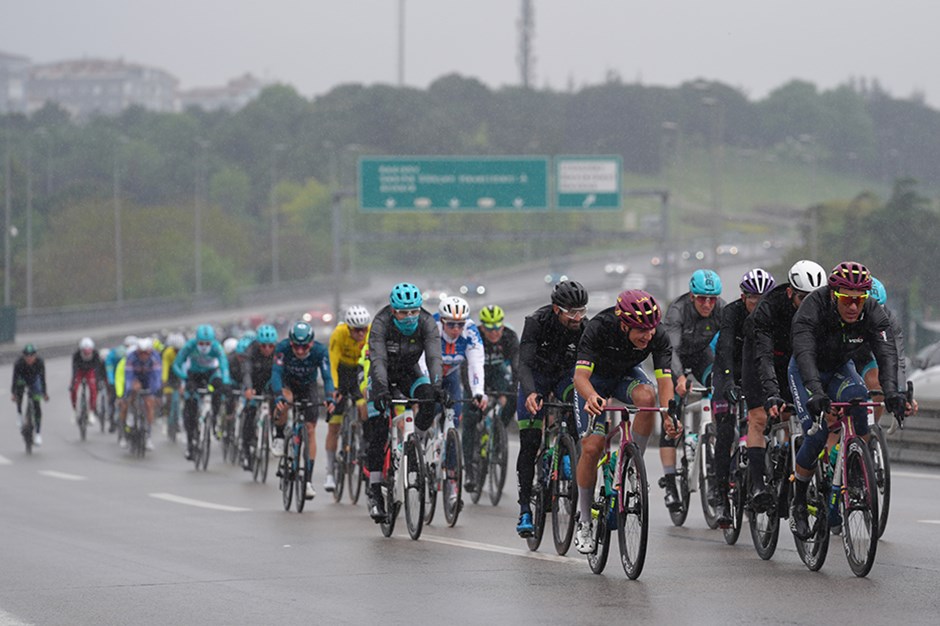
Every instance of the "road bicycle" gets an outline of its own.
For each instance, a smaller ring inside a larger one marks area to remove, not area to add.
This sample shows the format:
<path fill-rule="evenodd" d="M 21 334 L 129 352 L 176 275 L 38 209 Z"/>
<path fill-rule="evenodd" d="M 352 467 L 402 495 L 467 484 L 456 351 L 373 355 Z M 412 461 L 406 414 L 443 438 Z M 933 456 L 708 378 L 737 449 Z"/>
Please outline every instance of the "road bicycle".
<path fill-rule="evenodd" d="M 497 506 L 500 501 L 506 478 L 508 463 L 508 434 L 503 418 L 503 406 L 500 401 L 507 395 L 488 391 L 489 401 L 486 409 L 471 435 L 473 441 L 471 458 L 466 459 L 468 475 L 472 477 L 473 482 L 472 489 L 468 489 L 472 502 L 478 503 L 485 489 L 488 491 L 490 501 L 493 506 Z M 475 410 L 474 406 L 468 410 Z"/>
<path fill-rule="evenodd" d="M 878 498 L 879 511 L 878 538 L 882 536 L 886 527 L 890 508 L 891 486 L 890 457 L 884 429 L 874 419 L 874 409 L 869 411 L 869 422 L 871 434 L 869 442 L 874 468 L 877 486 L 876 494 Z M 913 403 L 913 382 L 908 381 L 905 393 L 907 403 Z M 874 390 L 870 393 L 873 399 L 885 395 L 879 390 Z M 903 421 L 898 420 L 898 426 L 903 429 Z"/>
<path fill-rule="evenodd" d="M 795 417 L 793 404 L 784 404 L 781 416 L 775 420 L 769 418 L 763 434 L 765 444 L 764 481 L 766 489 L 774 496 L 771 506 L 759 507 L 753 502 L 750 495 L 753 489 L 747 458 L 746 437 L 748 425 L 742 423 L 744 437 L 739 441 L 739 467 L 737 480 L 741 487 L 734 500 L 747 515 L 752 542 L 759 557 L 764 560 L 771 559 L 777 547 L 781 521 L 788 519 L 792 490 L 792 478 L 797 449 L 802 441 L 802 431 Z"/>
<path fill-rule="evenodd" d="M 388 419 L 388 436 L 384 451 L 383 470 L 383 479 L 379 484 L 387 516 L 379 523 L 384 537 L 392 536 L 399 511 L 404 508 L 409 535 L 414 541 L 420 537 L 425 521 L 426 490 L 427 482 L 425 461 L 420 440 L 415 432 L 414 411 L 410 408 L 399 410 L 395 407 L 433 402 L 433 400 L 395 399 L 385 415 L 374 419 Z"/>
<path fill-rule="evenodd" d="M 735 433 L 729 463 L 727 501 L 728 511 L 731 523 L 721 529 L 727 545 L 735 545 L 741 532 L 747 495 L 745 488 L 748 470 L 747 459 L 747 431 L 748 427 L 746 402 L 743 394 L 739 394 L 737 401 L 733 403 L 735 410 Z M 716 428 L 707 428 L 707 434 L 702 446 L 703 456 L 710 456 L 714 464 L 724 462 L 714 455 L 714 444 L 716 437 Z M 707 493 L 706 488 L 712 488 L 711 476 L 703 486 L 703 498 Z M 709 500 L 703 500 L 703 508 L 712 506 Z M 714 510 L 710 508 L 705 511 L 708 519 L 708 510 Z"/>
<path fill-rule="evenodd" d="M 97 386 L 96 412 L 101 433 L 105 433 L 109 419 L 110 410 L 109 401 L 110 393 L 108 384 L 106 378 L 99 377 L 96 382 Z"/>
<path fill-rule="evenodd" d="M 170 442 L 175 443 L 180 430 L 180 425 L 182 417 L 182 406 L 180 389 L 178 385 L 175 385 L 165 388 L 169 390 L 164 392 L 164 400 L 167 412 L 167 436 Z"/>
<path fill-rule="evenodd" d="M 455 425 L 455 413 L 452 406 L 445 406 L 435 419 L 428 430 L 425 446 L 425 454 L 427 482 L 424 524 L 431 524 L 437 507 L 437 494 L 441 491 L 443 512 L 448 526 L 453 527 L 456 523 L 462 507 L 463 471 L 462 449 L 458 431 Z M 421 402 L 434 402 L 429 399 Z"/>
<path fill-rule="evenodd" d="M 196 470 L 206 471 L 211 449 L 211 441 L 213 437 L 214 421 L 212 407 L 212 387 L 198 387 L 194 392 L 198 398 L 198 422 L 196 430 L 196 441 L 192 442 L 193 450 L 193 459 Z"/>
<path fill-rule="evenodd" d="M 271 403 L 274 397 L 267 394 L 253 397 L 249 402 L 253 403 L 257 406 L 256 419 L 255 441 L 250 450 L 250 462 L 252 469 L 253 481 L 266 483 L 270 457 L 270 449 L 272 432 L 271 417 Z"/>
<path fill-rule="evenodd" d="M 681 419 L 684 433 L 681 445 L 677 445 L 676 472 L 676 486 L 680 501 L 680 506 L 674 510 L 669 510 L 670 519 L 675 526 L 681 527 L 687 518 L 690 506 L 691 493 L 697 490 L 701 481 L 714 480 L 714 472 L 710 464 L 712 460 L 710 456 L 702 454 L 702 437 L 707 431 L 711 439 L 711 450 L 713 454 L 714 428 L 706 430 L 711 423 L 711 388 L 690 384 L 686 395 L 670 401 L 673 414 Z M 703 499 L 706 522 L 710 528 L 717 528 L 717 517 L 713 507 L 707 502 L 707 487 Z M 696 401 L 689 402 L 689 394 L 700 395 Z M 659 479 L 659 486 L 665 489 L 665 477 Z M 699 477 L 704 474 L 704 479 Z"/>
<path fill-rule="evenodd" d="M 228 392 L 234 399 L 234 408 L 231 414 L 227 414 L 223 417 L 221 427 L 221 439 L 223 459 L 235 466 L 239 461 L 241 446 L 241 439 L 240 435 L 242 428 L 241 420 L 243 416 L 243 412 L 237 408 L 243 393 L 239 390 L 229 390 Z"/>
<path fill-rule="evenodd" d="M 342 500 L 345 488 L 345 484 L 348 480 L 350 502 L 357 504 L 365 478 L 362 469 L 362 455 L 363 451 L 362 424 L 359 418 L 359 410 L 354 402 L 347 402 L 339 435 L 336 457 L 333 467 L 333 473 L 335 488 L 333 493 L 334 501 L 338 503 Z"/>
<path fill-rule="evenodd" d="M 571 403 L 542 400 L 542 407 L 545 413 L 542 423 L 542 434 L 540 446 L 536 456 L 535 480 L 531 497 L 534 532 L 525 538 L 530 551 L 536 551 L 540 546 L 544 533 L 548 511 L 552 513 L 552 530 L 554 546 L 559 555 L 565 555 L 570 548 L 575 525 L 578 497 L 577 485 L 574 475 L 578 460 L 578 452 L 576 444 L 577 428 Z"/>
<path fill-rule="evenodd" d="M 277 472 L 284 510 L 289 512 L 293 498 L 296 511 L 302 514 L 307 499 L 306 494 L 306 483 L 313 477 L 308 477 L 306 473 L 306 467 L 309 456 L 310 441 L 306 426 L 308 410 L 316 404 L 308 398 L 296 398 L 290 403 L 291 409 L 291 417 L 289 427 L 285 429 L 286 438 L 284 454 L 281 458 Z"/>
<path fill-rule="evenodd" d="M 77 412 L 76 421 L 80 434 L 80 440 L 85 442 L 87 435 L 87 431 L 89 420 L 88 393 L 89 395 L 88 385 L 86 380 L 82 377 L 81 385 L 77 399 Z"/>
<path fill-rule="evenodd" d="M 128 450 L 131 455 L 138 458 L 143 458 L 146 453 L 146 444 L 149 430 L 147 421 L 145 403 L 145 391 L 130 391 L 129 403 L 124 430 L 124 437 L 128 444 Z"/>
<path fill-rule="evenodd" d="M 605 436 L 605 451 L 597 465 L 597 477 L 591 513 L 593 523 L 595 548 L 586 558 L 593 573 L 602 574 L 608 559 L 612 532 L 617 531 L 622 566 L 627 577 L 634 580 L 640 576 L 645 562 L 647 548 L 649 523 L 648 480 L 644 461 L 637 445 L 633 442 L 630 427 L 631 418 L 639 412 L 646 411 L 661 413 L 666 410 L 659 407 L 624 406 L 620 407 L 604 407 L 608 417 Z M 611 424 L 616 413 L 621 413 L 621 420 L 615 425 Z M 619 435 L 619 441 L 614 448 L 614 441 Z"/>
<path fill-rule="evenodd" d="M 25 391 L 26 401 L 26 406 L 23 415 L 20 430 L 22 436 L 25 444 L 27 454 L 31 454 L 34 445 L 35 437 L 35 415 L 38 414 L 39 407 L 39 403 L 43 397 L 43 393 L 35 393 L 27 389 L 24 381 L 17 381 L 17 388 Z"/>

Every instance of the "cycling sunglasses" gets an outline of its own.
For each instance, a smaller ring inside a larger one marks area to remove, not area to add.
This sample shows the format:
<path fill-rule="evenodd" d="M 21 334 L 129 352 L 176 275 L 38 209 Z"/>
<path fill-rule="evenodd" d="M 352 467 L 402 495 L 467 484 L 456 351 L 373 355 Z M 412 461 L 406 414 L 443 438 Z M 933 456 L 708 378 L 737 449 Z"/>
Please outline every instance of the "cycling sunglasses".
<path fill-rule="evenodd" d="M 586 307 L 573 308 L 569 309 L 559 306 L 559 310 L 563 313 L 569 317 L 573 319 L 579 319 L 584 317 L 587 312 Z"/>
<path fill-rule="evenodd" d="M 838 301 L 846 305 L 855 305 L 862 306 L 869 297 L 870 293 L 865 293 L 857 295 L 850 295 L 841 293 L 837 291 L 833 291 L 834 295 L 837 297 Z"/>
<path fill-rule="evenodd" d="M 401 317 L 414 317 L 419 315 L 421 309 L 415 308 L 417 309 L 394 309 L 395 314 Z"/>
<path fill-rule="evenodd" d="M 699 295 L 693 294 L 694 298 L 704 303 L 712 303 L 712 304 L 716 303 L 718 298 L 717 296 Z"/>
<path fill-rule="evenodd" d="M 453 329 L 456 328 L 463 328 L 467 325 L 465 321 L 444 321 L 444 327 Z"/>

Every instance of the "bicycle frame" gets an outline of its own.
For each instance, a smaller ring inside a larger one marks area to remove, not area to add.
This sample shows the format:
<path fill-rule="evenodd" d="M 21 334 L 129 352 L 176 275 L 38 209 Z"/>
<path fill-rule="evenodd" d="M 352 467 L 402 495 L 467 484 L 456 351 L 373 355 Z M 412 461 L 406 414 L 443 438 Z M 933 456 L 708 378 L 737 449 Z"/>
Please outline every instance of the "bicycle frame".
<path fill-rule="evenodd" d="M 850 442 L 855 439 L 863 439 L 855 431 L 853 420 L 845 409 L 858 406 L 870 408 L 884 405 L 879 402 L 833 402 L 831 407 L 840 409 L 837 424 L 841 425 L 838 445 L 839 447 L 831 483 L 832 491 L 837 491 L 842 500 L 845 511 L 850 508 L 850 502 L 848 490 L 843 484 L 845 472 L 846 457 L 845 452 Z M 809 431 L 811 435 L 818 431 L 820 425 L 818 420 Z M 878 486 L 870 484 L 866 487 L 872 492 L 876 491 Z M 830 500 L 830 506 L 834 504 Z M 822 461 L 828 462 L 827 458 Z"/>

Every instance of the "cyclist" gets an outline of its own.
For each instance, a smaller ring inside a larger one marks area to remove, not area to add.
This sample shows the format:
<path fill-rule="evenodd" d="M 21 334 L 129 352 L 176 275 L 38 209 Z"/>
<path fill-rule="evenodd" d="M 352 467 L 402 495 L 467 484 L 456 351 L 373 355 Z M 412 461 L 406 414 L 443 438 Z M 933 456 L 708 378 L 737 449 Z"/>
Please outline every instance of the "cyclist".
<path fill-rule="evenodd" d="M 251 471 L 251 447 L 256 439 L 256 417 L 258 408 L 257 403 L 252 402 L 255 395 L 263 395 L 268 387 L 274 362 L 274 358 L 278 336 L 276 328 L 268 323 L 258 327 L 255 341 L 247 350 L 247 363 L 243 370 L 242 386 L 245 391 L 246 407 L 246 412 L 243 424 L 242 440 L 243 444 L 242 455 L 242 467 L 247 471 Z"/>
<path fill-rule="evenodd" d="M 713 411 L 716 433 L 714 457 L 720 460 L 730 458 L 735 428 L 733 411 L 741 397 L 742 358 L 744 339 L 744 326 L 746 318 L 753 312 L 762 296 L 774 288 L 776 279 L 768 272 L 760 268 L 755 268 L 744 274 L 740 283 L 741 294 L 740 299 L 726 305 L 722 311 L 715 353 Z M 730 467 L 727 462 L 716 462 L 714 466 L 716 492 L 707 494 L 716 508 L 717 525 L 724 528 L 731 524 L 728 498 Z"/>
<path fill-rule="evenodd" d="M 434 314 L 441 338 L 443 389 L 455 403 L 454 410 L 455 423 L 461 430 L 463 458 L 468 459 L 472 456 L 473 440 L 472 434 L 475 430 L 488 401 L 484 386 L 484 351 L 482 337 L 470 315 L 469 305 L 465 299 L 453 295 L 440 300 L 438 312 Z M 462 400 L 464 396 L 463 367 L 466 367 L 468 383 L 476 411 L 468 411 L 464 420 Z M 465 482 L 468 490 L 475 490 L 475 479 L 466 466 Z"/>
<path fill-rule="evenodd" d="M 661 317 L 660 307 L 649 293 L 639 290 L 628 290 L 619 294 L 616 305 L 600 312 L 587 323 L 579 343 L 577 361 L 574 376 L 578 413 L 579 430 L 582 434 L 581 453 L 576 472 L 579 497 L 579 515 L 575 543 L 580 553 L 588 554 L 594 551 L 594 522 L 591 514 L 598 464 L 605 447 L 604 441 L 607 425 L 602 411 L 610 397 L 637 406 L 652 407 L 657 400 L 652 381 L 640 365 L 652 354 L 659 399 L 669 400 L 675 392 L 671 372 L 672 350 L 666 333 L 656 333 Z M 637 414 L 632 426 L 632 435 L 643 456 L 654 424 L 654 412 L 644 411 Z M 664 415 L 663 431 L 675 438 L 676 430 L 671 419 Z"/>
<path fill-rule="evenodd" d="M 367 417 L 366 404 L 360 389 L 360 379 L 362 368 L 359 363 L 363 349 L 368 338 L 371 315 L 364 306 L 355 305 L 348 308 L 344 315 L 344 321 L 336 326 L 330 337 L 329 344 L 329 352 L 331 372 L 338 394 L 338 398 L 335 409 L 329 420 L 325 445 L 327 458 L 324 491 L 333 492 L 336 486 L 333 474 L 339 439 L 347 403 L 352 402 L 357 408 L 359 419 L 364 421 Z"/>
<path fill-rule="evenodd" d="M 244 378 L 244 369 L 247 358 L 247 350 L 254 341 L 254 334 L 245 334 L 239 339 L 235 339 L 235 345 L 227 356 L 230 376 L 233 382 L 233 387 L 238 388 Z M 223 422 L 235 420 L 238 407 L 238 396 L 230 391 L 224 395 L 224 417 L 216 426 L 216 438 L 221 440 L 223 433 Z"/>
<path fill-rule="evenodd" d="M 80 340 L 78 349 L 72 356 L 72 380 L 70 388 L 72 405 L 76 420 L 78 418 L 77 399 L 79 387 L 84 379 L 88 389 L 88 423 L 93 426 L 97 425 L 97 416 L 96 412 L 98 391 L 97 382 L 104 369 L 104 365 L 92 339 L 89 337 L 85 337 Z"/>
<path fill-rule="evenodd" d="M 274 456 L 283 456 L 285 448 L 284 430 L 288 417 L 288 409 L 295 398 L 309 399 L 312 405 L 304 410 L 305 426 L 309 438 L 308 455 L 305 464 L 306 488 L 305 498 L 314 499 L 316 492 L 311 483 L 316 454 L 316 443 L 315 428 L 319 413 L 317 381 L 318 370 L 322 376 L 328 411 L 333 411 L 334 388 L 330 370 L 327 349 L 323 344 L 314 340 L 314 331 L 308 323 L 299 321 L 292 326 L 287 339 L 280 342 L 275 349 L 275 355 L 270 382 L 272 393 L 277 396 L 274 418 L 275 436 L 272 442 L 271 451 Z"/>
<path fill-rule="evenodd" d="M 231 384 L 230 374 L 222 345 L 216 340 L 215 329 L 210 325 L 204 324 L 197 327 L 195 337 L 186 342 L 174 361 L 172 370 L 185 386 L 184 423 L 187 434 L 187 451 L 185 456 L 187 460 L 192 460 L 198 439 L 198 398 L 195 392 L 198 388 L 212 388 L 211 418 L 215 424 L 225 389 Z"/>
<path fill-rule="evenodd" d="M 121 344 L 110 349 L 104 363 L 108 386 L 109 400 L 109 413 L 108 417 L 109 425 L 109 433 L 114 433 L 116 429 L 115 411 L 117 410 L 118 398 L 118 371 L 120 365 L 121 379 L 121 392 L 123 392 L 123 361 L 126 355 L 127 345 L 132 336 L 127 336 Z M 133 337 L 133 343 L 136 347 L 136 337 Z"/>
<path fill-rule="evenodd" d="M 828 276 L 828 286 L 816 290 L 806 297 L 794 316 L 792 327 L 793 354 L 788 367 L 789 383 L 805 436 L 796 456 L 794 494 L 790 522 L 791 530 L 799 539 L 807 539 L 810 534 L 806 501 L 807 488 L 819 455 L 825 447 L 830 417 L 821 424 L 814 436 L 808 432 L 818 416 L 830 412 L 832 401 L 847 401 L 867 398 L 868 391 L 850 359 L 852 351 L 862 344 L 868 344 L 879 366 L 879 379 L 885 394 L 885 406 L 890 412 L 902 415 L 910 408 L 897 387 L 897 350 L 885 309 L 869 297 L 871 282 L 869 269 L 857 262 L 847 261 L 836 265 Z M 866 407 L 856 407 L 849 410 L 856 433 L 866 438 L 869 432 Z"/>
<path fill-rule="evenodd" d="M 753 505 L 764 511 L 775 504 L 775 496 L 767 488 L 765 482 L 765 444 L 764 433 L 768 418 L 778 419 L 782 413 L 779 407 L 793 400 L 788 382 L 787 369 L 792 352 L 791 337 L 792 320 L 803 299 L 811 292 L 825 284 L 825 270 L 813 261 L 804 259 L 796 262 L 787 272 L 788 282 L 776 286 L 760 299 L 752 314 L 745 320 L 744 331 L 745 338 L 742 353 L 742 387 L 748 411 L 747 455 L 751 489 L 750 497 Z"/>
<path fill-rule="evenodd" d="M 520 515 L 515 531 L 522 537 L 530 537 L 535 530 L 530 506 L 536 459 L 542 438 L 543 400 L 552 393 L 558 402 L 572 402 L 573 378 L 578 346 L 583 330 L 589 293 L 579 282 L 567 280 L 556 284 L 551 295 L 551 304 L 543 306 L 526 317 L 520 344 L 519 359 L 519 386 L 517 402 L 517 419 L 520 432 L 520 450 L 518 454 L 516 469 L 518 480 Z M 571 428 L 576 429 L 576 424 L 572 423 Z"/>
<path fill-rule="evenodd" d="M 484 351 L 484 375 L 485 385 L 488 390 L 505 393 L 500 398 L 500 402 L 503 406 L 502 411 L 503 420 L 506 424 L 516 412 L 516 392 L 518 385 L 519 359 L 519 334 L 504 324 L 505 314 L 502 308 L 497 305 L 489 305 L 480 310 L 480 328 L 482 332 Z"/>
<path fill-rule="evenodd" d="M 722 290 L 721 278 L 711 269 L 698 269 L 690 277 L 689 292 L 680 296 L 670 304 L 663 321 L 663 329 L 668 336 L 672 347 L 672 374 L 675 380 L 675 391 L 681 398 L 687 394 L 688 385 L 685 373 L 689 372 L 705 386 L 709 386 L 714 356 L 710 344 L 718 329 L 724 302 L 720 297 Z M 663 430 L 660 440 L 660 455 L 664 476 L 660 483 L 665 489 L 665 505 L 671 511 L 678 511 L 682 506 L 676 483 L 676 447 L 681 439 L 669 439 Z"/>
<path fill-rule="evenodd" d="M 137 349 L 126 356 L 124 367 L 124 384 L 120 408 L 120 421 L 122 429 L 126 429 L 126 418 L 129 404 L 135 400 L 138 394 L 143 394 L 147 425 L 146 450 L 154 450 L 151 435 L 151 427 L 153 422 L 157 395 L 161 391 L 162 374 L 162 361 L 160 356 L 154 349 L 153 340 L 147 336 L 139 339 Z M 127 438 L 121 438 L 119 445 L 123 448 L 127 446 Z"/>
<path fill-rule="evenodd" d="M 34 402 L 34 445 L 41 446 L 42 442 L 40 433 L 42 416 L 40 402 L 33 400 L 34 396 L 42 396 L 48 403 L 49 399 L 47 391 L 44 360 L 38 355 L 35 346 L 31 343 L 27 343 L 24 347 L 21 355 L 14 364 L 11 389 L 12 401 L 16 404 L 18 417 L 18 427 L 22 427 L 22 398 L 28 389 L 27 402 Z"/>
<path fill-rule="evenodd" d="M 887 300 L 887 294 L 883 283 L 873 275 L 870 295 L 877 303 L 883 306 L 888 317 L 898 354 L 898 366 L 897 379 L 898 389 L 903 392 L 906 387 L 907 376 L 905 358 L 904 335 L 900 320 L 886 304 Z M 877 364 L 869 348 L 863 348 L 856 353 L 852 353 L 852 359 L 867 388 L 871 391 L 881 391 L 879 383 L 879 372 Z M 880 423 L 883 415 L 883 407 L 874 407 L 874 417 L 876 423 Z M 916 415 L 918 408 L 917 401 L 912 399 L 912 413 Z M 893 432 L 893 428 L 887 432 Z"/>
<path fill-rule="evenodd" d="M 387 518 L 380 487 L 383 477 L 384 450 L 388 437 L 388 425 L 385 414 L 390 408 L 393 387 L 411 397 L 421 399 L 435 399 L 442 404 L 447 404 L 448 400 L 442 386 L 442 360 L 440 335 L 433 316 L 422 307 L 423 299 L 421 292 L 414 284 L 397 283 L 390 292 L 389 304 L 377 312 L 373 320 L 368 340 L 369 366 L 369 396 L 378 413 L 367 420 L 364 430 L 367 447 L 367 464 L 370 486 L 368 494 L 370 515 L 378 524 Z M 433 402 L 419 405 L 415 421 L 417 430 L 425 431 L 432 425 L 435 413 Z M 423 353 L 428 373 L 423 373 L 418 363 Z"/>
<path fill-rule="evenodd" d="M 179 351 L 185 345 L 185 338 L 182 333 L 172 332 L 167 336 L 166 345 L 161 353 L 162 364 L 161 371 L 164 399 L 164 405 L 168 420 L 172 419 L 179 420 L 179 392 L 180 382 L 173 370 L 173 363 Z"/>

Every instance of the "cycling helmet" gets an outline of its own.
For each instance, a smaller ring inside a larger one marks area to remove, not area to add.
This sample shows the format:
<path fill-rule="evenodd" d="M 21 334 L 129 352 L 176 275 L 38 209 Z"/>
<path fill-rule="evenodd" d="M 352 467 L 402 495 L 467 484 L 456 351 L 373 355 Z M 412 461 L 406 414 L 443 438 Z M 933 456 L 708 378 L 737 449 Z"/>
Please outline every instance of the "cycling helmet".
<path fill-rule="evenodd" d="M 175 332 L 170 334 L 167 338 L 167 345 L 177 350 L 181 349 L 185 343 L 185 338 L 183 334 L 178 332 Z"/>
<path fill-rule="evenodd" d="M 886 290 L 882 282 L 873 276 L 872 275 L 871 282 L 870 294 L 879 304 L 883 305 L 886 303 L 887 295 Z"/>
<path fill-rule="evenodd" d="M 469 305 L 465 299 L 455 296 L 450 296 L 442 299 L 439 306 L 440 316 L 441 320 L 446 320 L 461 321 L 466 320 L 469 316 L 470 310 Z"/>
<path fill-rule="evenodd" d="M 502 308 L 497 305 L 490 305 L 485 307 L 480 311 L 479 318 L 484 327 L 491 329 L 496 329 L 503 325 L 505 314 Z"/>
<path fill-rule="evenodd" d="M 763 295 L 775 287 L 775 278 L 768 272 L 760 268 L 755 268 L 746 273 L 742 278 L 740 285 L 741 291 L 744 293 Z"/>
<path fill-rule="evenodd" d="M 95 345 L 93 340 L 89 337 L 85 337 L 80 340 L 79 345 L 79 349 L 83 351 L 90 351 L 94 349 Z"/>
<path fill-rule="evenodd" d="M 867 267 L 857 262 L 851 261 L 846 261 L 840 263 L 834 267 L 829 276 L 828 281 L 829 286 L 834 289 L 845 289 L 866 291 L 870 289 L 872 284 L 871 275 Z"/>
<path fill-rule="evenodd" d="M 420 308 L 423 303 L 423 298 L 420 290 L 414 284 L 402 282 L 394 286 L 390 294 L 390 303 L 393 309 L 413 309 Z"/>
<path fill-rule="evenodd" d="M 134 335 L 129 335 L 124 338 L 123 344 L 126 349 L 135 348 L 139 341 L 138 337 Z"/>
<path fill-rule="evenodd" d="M 239 340 L 233 337 L 228 337 L 223 342 L 223 349 L 226 354 L 231 354 L 235 349 L 239 342 Z"/>
<path fill-rule="evenodd" d="M 344 320 L 347 326 L 351 328 L 364 328 L 368 327 L 371 321 L 371 316 L 369 312 L 364 306 L 358 305 L 354 305 L 348 308 L 344 316 Z"/>
<path fill-rule="evenodd" d="M 239 338 L 239 340 L 248 340 L 250 344 L 256 340 L 256 332 L 252 330 L 246 330 Z"/>
<path fill-rule="evenodd" d="M 720 277 L 714 271 L 707 269 L 698 269 L 691 276 L 689 284 L 690 292 L 694 295 L 717 296 L 722 293 L 722 285 Z"/>
<path fill-rule="evenodd" d="M 256 340 L 260 344 L 276 344 L 278 341 L 278 333 L 274 326 L 269 324 L 258 326 Z"/>
<path fill-rule="evenodd" d="M 23 354 L 26 355 L 31 355 L 36 354 L 37 350 L 33 343 L 28 343 L 24 346 L 23 350 Z"/>
<path fill-rule="evenodd" d="M 308 323 L 301 321 L 294 324 L 289 333 L 289 339 L 292 344 L 300 346 L 305 346 L 313 343 L 314 339 L 314 332 L 312 328 Z"/>
<path fill-rule="evenodd" d="M 627 290 L 618 295 L 615 313 L 628 327 L 640 329 L 654 329 L 661 321 L 661 310 L 653 296 L 643 290 Z"/>
<path fill-rule="evenodd" d="M 144 337 L 139 339 L 137 346 L 137 350 L 140 352 L 145 352 L 153 350 L 154 346 L 153 340 L 148 337 Z"/>
<path fill-rule="evenodd" d="M 237 355 L 242 355 L 246 354 L 249 348 L 255 340 L 253 337 L 244 336 L 237 341 L 237 345 L 235 346 L 234 353 Z"/>
<path fill-rule="evenodd" d="M 197 342 L 201 342 L 214 341 L 216 337 L 214 328 L 210 325 L 204 324 L 197 327 L 196 334 L 196 338 Z"/>
<path fill-rule="evenodd" d="M 551 298 L 552 303 L 560 307 L 568 309 L 586 307 L 588 300 L 588 292 L 581 284 L 575 281 L 567 280 L 555 285 Z"/>
<path fill-rule="evenodd" d="M 800 260 L 793 265 L 788 272 L 788 281 L 791 287 L 803 292 L 809 292 L 814 290 L 823 285 L 825 278 L 825 270 L 818 264 L 809 260 Z"/>

